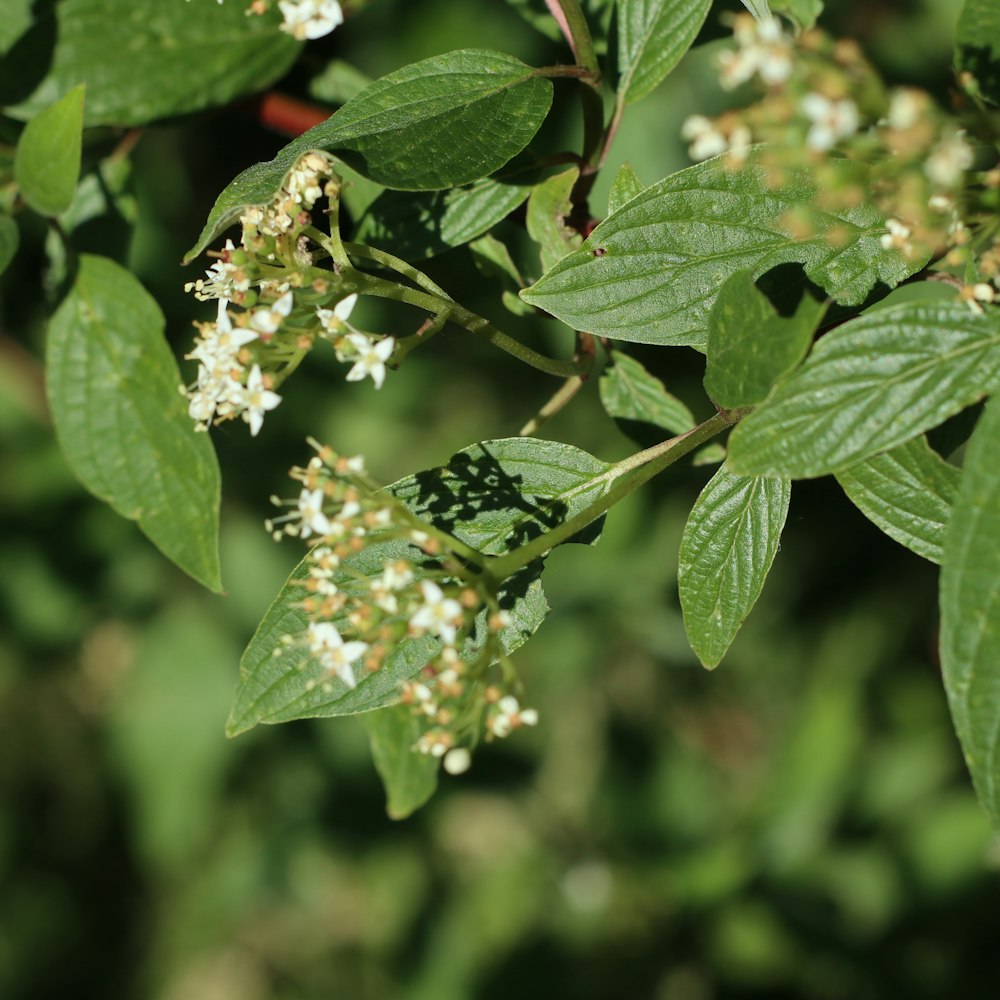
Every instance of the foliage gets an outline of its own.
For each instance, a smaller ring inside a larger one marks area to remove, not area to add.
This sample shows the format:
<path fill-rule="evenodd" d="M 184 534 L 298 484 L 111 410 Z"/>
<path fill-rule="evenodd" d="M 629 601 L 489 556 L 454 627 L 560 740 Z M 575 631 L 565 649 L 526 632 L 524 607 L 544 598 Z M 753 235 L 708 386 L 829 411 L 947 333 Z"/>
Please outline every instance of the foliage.
<path fill-rule="evenodd" d="M 759 81 L 764 94 L 753 106 L 718 117 L 690 116 L 681 128 L 698 163 L 645 187 L 625 164 L 612 185 L 607 219 L 590 220 L 589 195 L 627 111 L 660 86 L 698 37 L 710 4 L 622 2 L 615 8 L 615 47 L 606 47 L 577 0 L 557 0 L 548 9 L 577 62 L 536 68 L 502 51 L 466 48 L 415 61 L 371 82 L 351 66 L 344 105 L 265 162 L 247 168 L 221 192 L 188 261 L 237 221 L 242 231 L 189 291 L 218 305 L 215 322 L 199 322 L 186 422 L 154 302 L 113 259 L 75 252 L 71 225 L 53 251 L 70 285 L 50 322 L 47 384 L 56 428 L 71 465 L 90 490 L 139 524 L 164 553 L 210 588 L 219 589 L 217 470 L 202 429 L 239 417 L 256 437 L 284 386 L 314 347 L 329 343 L 351 382 L 370 378 L 375 386 L 450 322 L 565 384 L 521 433 L 529 434 L 574 399 L 597 355 L 596 338 L 706 352 L 705 390 L 719 413 L 701 424 L 637 360 L 618 350 L 601 381 L 602 402 L 612 419 L 671 430 L 678 436 L 613 465 L 552 441 L 489 441 L 383 492 L 356 460 L 317 445 L 317 457 L 293 473 L 302 489 L 276 531 L 316 544 L 286 584 L 246 650 L 229 729 L 235 735 L 260 722 L 384 710 L 402 700 L 418 718 L 414 747 L 464 771 L 471 747 L 537 720 L 509 655 L 546 616 L 538 578 L 544 556 L 680 457 L 734 424 L 727 460 L 694 504 L 680 549 L 679 591 L 689 639 L 705 666 L 715 667 L 756 602 L 777 551 L 793 479 L 836 473 L 854 501 L 891 536 L 947 567 L 948 538 L 970 529 L 980 496 L 952 516 L 960 472 L 917 439 L 991 393 L 1000 380 L 1000 326 L 993 306 L 1000 248 L 982 217 L 1000 187 L 998 167 L 975 175 L 967 128 L 989 140 L 987 107 L 952 118 L 920 90 L 887 88 L 857 50 L 812 29 L 796 40 L 764 2 L 733 20 L 735 46 L 716 58 L 723 89 Z M 131 89 L 92 59 L 107 15 L 73 0 L 52 13 L 25 14 L 6 46 L 10 68 L 48 47 L 51 68 L 7 113 L 29 119 L 16 144 L 10 190 L 41 216 L 73 218 L 84 125 L 129 125 L 216 103 L 271 80 L 255 63 L 337 28 L 344 14 L 335 0 L 299 0 L 274 11 L 258 3 L 237 22 L 233 5 L 189 18 L 160 7 L 133 50 L 148 69 Z M 501 279 L 509 310 L 540 309 L 575 330 L 573 359 L 548 358 L 462 304 L 412 262 L 472 243 L 482 270 Z M 583 109 L 582 150 L 547 158 L 542 133 L 559 77 L 578 87 Z M 959 21 L 956 60 L 971 100 L 989 98 L 993 57 L 968 49 L 973 32 L 989 41 L 990 14 L 971 0 Z M 350 322 L 358 296 L 395 301 L 429 314 L 416 333 L 375 337 Z M 977 788 L 993 788 L 995 761 L 972 748 L 996 728 L 1000 697 L 977 695 L 974 716 L 956 716 Z M 395 814 L 425 796 L 393 793 L 398 754 L 385 743 L 408 725 L 372 729 Z M 539 257 L 518 265 L 500 234 L 525 200 L 524 228 Z M 878 301 L 913 275 L 952 281 L 961 295 L 942 301 L 930 280 Z M 983 671 L 953 642 L 948 678 Z M 945 634 L 967 631 L 961 600 L 946 604 Z M 817 5 L 775 6 L 809 30 Z M 200 46 L 221 31 L 235 37 L 207 61 Z M 614 80 L 614 112 L 603 121 L 602 79 Z M 949 682 L 953 705 L 962 705 L 965 683 Z M 19 241 L 8 220 L 5 257 Z M 240 58 L 213 90 L 224 60 Z M 313 224 L 319 210 L 329 218 L 328 232 Z"/>
<path fill-rule="evenodd" d="M 488 5 L 369 3 L 174 3 L 16 2 L 0 27 L 0 428 L 14 444 L 0 476 L 10 538 L 0 551 L 0 702 L 8 719 L 0 824 L 0 990 L 4 995 L 333 996 L 611 995 L 625 981 L 640 995 L 936 996 L 977 991 L 990 957 L 989 831 L 962 779 L 960 751 L 990 819 L 1000 820 L 997 412 L 1000 342 L 996 74 L 992 3 L 955 4 L 959 98 L 945 108 L 923 63 L 886 74 L 929 86 L 889 86 L 853 43 L 835 40 L 843 5 L 795 0 L 733 4 L 555 0 Z M 392 819 L 425 812 L 389 834 L 370 788 L 373 759 Z M 185 278 L 173 265 L 202 228 L 188 261 L 209 250 L 209 272 Z M 269 528 L 280 548 L 254 527 L 267 494 L 277 494 Z M 932 660 L 938 563 L 942 684 Z M 276 476 L 295 459 L 290 498 Z M 682 168 L 677 133 L 698 163 Z M 258 122 L 285 130 L 284 149 Z"/>

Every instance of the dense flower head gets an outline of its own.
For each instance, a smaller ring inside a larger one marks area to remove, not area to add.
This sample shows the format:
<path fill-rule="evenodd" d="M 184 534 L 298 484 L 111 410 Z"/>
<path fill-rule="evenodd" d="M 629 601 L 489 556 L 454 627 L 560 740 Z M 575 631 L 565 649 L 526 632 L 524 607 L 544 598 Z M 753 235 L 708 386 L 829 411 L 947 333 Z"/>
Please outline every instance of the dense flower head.
<path fill-rule="evenodd" d="M 349 367 L 345 374 L 347 382 L 370 378 L 376 388 L 382 388 L 398 344 L 395 338 L 366 333 L 349 322 L 359 295 L 343 288 L 336 268 L 324 271 L 312 266 L 317 253 L 328 252 L 321 233 L 312 226 L 312 212 L 320 198 L 337 199 L 340 189 L 330 156 L 313 150 L 298 158 L 271 204 L 248 207 L 241 216 L 242 234 L 239 247 L 229 238 L 204 276 L 184 286 L 200 301 L 217 301 L 215 322 L 196 322 L 197 338 L 187 358 L 200 364 L 194 382 L 183 388 L 192 418 L 200 428 L 241 416 L 255 436 L 261 428 L 265 414 L 280 404 L 279 386 L 319 340 L 331 344 L 338 359 Z"/>
<path fill-rule="evenodd" d="M 869 200 L 886 220 L 880 246 L 915 263 L 937 259 L 972 288 L 965 270 L 971 265 L 973 278 L 995 284 L 1000 270 L 1000 251 L 972 249 L 977 243 L 962 220 L 971 216 L 979 181 L 973 170 L 976 159 L 973 145 L 958 120 L 936 105 L 928 93 L 916 87 L 887 88 L 851 39 L 835 40 L 817 28 L 792 36 L 781 21 L 759 5 L 750 4 L 757 15 L 739 14 L 732 19 L 734 45 L 719 56 L 720 84 L 726 89 L 757 87 L 757 101 L 713 117 L 695 113 L 683 122 L 680 133 L 694 161 L 720 157 L 726 168 L 738 171 L 748 164 L 763 166 L 773 188 L 781 189 L 788 169 L 812 174 L 816 182 L 816 205 L 828 214 L 849 210 Z M 789 209 L 779 223 L 794 238 L 812 239 L 818 231 L 805 206 Z M 823 227 L 834 247 L 844 236 L 836 227 Z M 986 299 L 967 295 L 971 307 L 980 307 Z"/>
<path fill-rule="evenodd" d="M 468 749 L 482 738 L 495 739 L 537 722 L 537 712 L 519 706 L 513 669 L 504 653 L 503 632 L 512 625 L 511 615 L 499 607 L 495 593 L 450 548 L 451 538 L 414 514 L 402 502 L 371 480 L 360 457 L 347 457 L 314 443 L 316 454 L 305 466 L 290 470 L 300 490 L 296 499 L 272 499 L 284 512 L 266 523 L 273 536 L 301 538 L 311 545 L 296 581 L 306 625 L 302 634 L 285 636 L 276 655 L 300 649 L 306 689 L 332 690 L 335 682 L 353 688 L 384 667 L 403 643 L 409 644 L 403 660 L 393 660 L 395 670 L 423 655 L 423 664 L 400 685 L 399 698 L 418 719 L 420 734 L 412 749 L 443 758 L 454 750 L 466 751 L 448 757 L 448 773 L 460 773 L 469 767 Z"/>

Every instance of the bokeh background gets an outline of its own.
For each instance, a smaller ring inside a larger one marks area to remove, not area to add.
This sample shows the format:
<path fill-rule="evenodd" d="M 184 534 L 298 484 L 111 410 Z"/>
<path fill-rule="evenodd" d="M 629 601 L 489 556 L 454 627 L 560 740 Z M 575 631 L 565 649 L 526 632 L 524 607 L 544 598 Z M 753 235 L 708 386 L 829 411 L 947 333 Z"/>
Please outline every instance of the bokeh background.
<path fill-rule="evenodd" d="M 553 614 L 516 658 L 544 724 L 480 751 L 468 775 L 444 779 L 435 800 L 407 822 L 389 822 L 361 723 L 348 718 L 260 728 L 232 742 L 222 736 L 242 647 L 300 553 L 293 541 L 276 546 L 262 528 L 270 493 L 292 495 L 286 467 L 305 458 L 307 433 L 366 457 L 384 482 L 438 463 L 473 440 L 513 435 L 555 386 L 452 329 L 410 359 L 381 392 L 347 382 L 332 357 L 310 359 L 256 441 L 234 424 L 213 433 L 223 471 L 223 598 L 206 594 L 166 562 L 139 532 L 77 486 L 54 443 L 43 388 L 44 324 L 58 280 L 41 228 L 24 219 L 22 254 L 0 283 L 0 991 L 5 1000 L 148 998 L 155 1000 L 487 1000 L 508 996 L 671 1000 L 995 997 L 999 848 L 972 794 L 951 727 L 936 662 L 936 569 L 882 537 L 827 480 L 797 484 L 781 550 L 762 599 L 720 669 L 705 673 L 687 647 L 676 597 L 677 550 L 686 514 L 711 469 L 677 468 L 614 510 L 596 549 L 568 546 L 553 554 L 544 580 Z M 126 260 L 162 303 L 178 356 L 207 309 L 180 291 L 194 275 L 176 265 L 222 186 L 245 164 L 270 157 L 286 140 L 261 126 L 249 104 L 146 128 L 117 211 L 137 218 L 134 235 L 111 215 L 77 229 L 78 245 Z M 281 90 L 310 100 L 329 59 L 346 59 L 373 77 L 451 47 L 493 46 L 542 65 L 567 57 L 500 0 L 373 0 L 340 31 L 313 46 Z M 861 38 L 889 79 L 948 91 L 950 32 L 959 0 L 847 0 L 829 4 L 828 27 Z M 721 4 L 695 50 L 663 88 L 629 113 L 592 207 L 601 215 L 612 170 L 627 159 L 647 184 L 688 163 L 676 133 L 686 114 L 723 108 L 710 63 Z M 558 351 L 567 333 L 503 313 L 495 289 L 481 290 L 465 250 L 435 259 L 430 272 L 459 298 L 527 338 Z M 595 382 L 542 432 L 615 460 L 636 447 L 600 411 Z M 694 351 L 634 351 L 702 417 L 708 413 Z M 575 141 L 577 109 L 568 83 L 545 139 L 553 149 Z M 365 304 L 361 324 L 389 332 L 417 321 Z M 87 154 L 94 165 L 119 139 L 100 135 Z"/>

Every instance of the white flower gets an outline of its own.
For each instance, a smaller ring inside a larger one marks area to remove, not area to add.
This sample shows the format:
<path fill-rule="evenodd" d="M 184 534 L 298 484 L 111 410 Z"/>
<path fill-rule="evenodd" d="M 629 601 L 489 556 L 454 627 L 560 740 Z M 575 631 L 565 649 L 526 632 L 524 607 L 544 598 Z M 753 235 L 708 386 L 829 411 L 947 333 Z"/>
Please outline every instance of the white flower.
<path fill-rule="evenodd" d="M 887 250 L 896 249 L 905 255 L 909 256 L 913 249 L 909 241 L 911 234 L 911 228 L 894 218 L 888 218 L 886 222 L 887 232 L 881 235 L 880 242 L 883 249 Z"/>
<path fill-rule="evenodd" d="M 538 711 L 532 708 L 522 709 L 516 697 L 508 695 L 501 698 L 497 704 L 497 711 L 489 720 L 490 729 L 493 735 L 499 738 L 505 737 L 514 729 L 523 726 L 535 726 L 538 722 Z"/>
<path fill-rule="evenodd" d="M 849 137 L 857 131 L 859 124 L 859 115 L 857 107 L 854 102 L 848 99 L 833 101 L 821 93 L 812 92 L 805 95 L 800 102 L 800 107 L 812 124 L 806 138 L 807 147 L 817 151 L 825 151 L 831 149 L 840 139 Z"/>
<path fill-rule="evenodd" d="M 327 622 L 310 623 L 308 630 L 310 649 L 317 657 L 325 669 L 336 674 L 350 688 L 356 687 L 356 680 L 351 665 L 365 654 L 368 648 L 366 643 L 355 641 L 345 643 L 334 624 Z"/>
<path fill-rule="evenodd" d="M 467 771 L 471 764 L 471 755 L 468 749 L 461 747 L 457 747 L 448 750 L 444 757 L 442 766 L 446 772 L 452 775 L 458 775 Z"/>
<path fill-rule="evenodd" d="M 247 382 L 240 401 L 244 410 L 243 416 L 250 426 L 251 435 L 256 437 L 262 425 L 264 413 L 275 408 L 281 401 L 281 396 L 265 387 L 262 374 L 259 365 L 254 365 L 248 377 Z"/>
<path fill-rule="evenodd" d="M 707 117 L 700 115 L 692 115 L 685 120 L 681 127 L 680 135 L 685 140 L 691 143 L 688 152 L 691 158 L 698 161 L 704 160 L 719 155 L 728 149 L 729 144 L 726 138 Z"/>
<path fill-rule="evenodd" d="M 926 110 L 926 103 L 923 93 L 912 88 L 901 88 L 893 91 L 886 119 L 887 124 L 892 128 L 900 131 L 909 129 L 916 125 Z"/>
<path fill-rule="evenodd" d="M 346 297 L 336 304 L 333 310 L 317 308 L 316 313 L 327 333 L 337 334 L 349 327 L 348 320 L 359 296 L 355 293 Z"/>
<path fill-rule="evenodd" d="M 405 562 L 401 561 L 386 563 L 382 575 L 371 582 L 374 603 L 383 610 L 390 614 L 394 614 L 398 609 L 398 603 L 394 593 L 402 590 L 412 582 L 414 575 L 410 567 Z"/>
<path fill-rule="evenodd" d="M 962 180 L 964 172 L 974 164 L 973 150 L 965 140 L 963 131 L 959 131 L 935 145 L 924 166 L 925 172 L 932 182 L 943 187 L 952 188 L 957 187 Z"/>
<path fill-rule="evenodd" d="M 357 352 L 356 361 L 346 377 L 348 381 L 359 381 L 367 376 L 371 377 L 377 389 L 382 387 L 386 372 L 385 364 L 395 349 L 395 340 L 390 336 L 374 342 L 364 335 L 355 333 L 348 335 L 347 339 Z"/>
<path fill-rule="evenodd" d="M 323 512 L 322 508 L 325 497 L 323 489 L 310 490 L 304 488 L 301 492 L 298 502 L 298 510 L 301 520 L 301 537 L 305 538 L 312 534 L 325 535 L 330 532 L 330 522 Z"/>
<path fill-rule="evenodd" d="M 409 623 L 414 628 L 424 629 L 437 635 L 448 645 L 454 644 L 457 632 L 456 621 L 463 617 L 462 605 L 456 600 L 445 597 L 440 587 L 432 581 L 422 580 L 421 585 L 424 602 L 410 618 Z"/>
<path fill-rule="evenodd" d="M 227 311 L 228 299 L 219 299 L 216 323 L 201 325 L 202 335 L 187 358 L 197 360 L 216 376 L 221 378 L 223 373 L 234 367 L 240 368 L 236 358 L 241 347 L 257 338 L 257 333 L 251 329 L 233 326 Z"/>
<path fill-rule="evenodd" d="M 785 34 L 776 18 L 767 17 L 755 22 L 749 15 L 737 16 L 734 26 L 734 35 L 738 49 L 720 54 L 718 61 L 721 71 L 720 82 L 724 89 L 733 89 L 759 75 L 762 81 L 769 86 L 775 86 L 785 82 L 792 73 L 792 64 L 790 39 Z"/>
<path fill-rule="evenodd" d="M 316 39 L 330 33 L 343 22 L 343 12 L 337 0 L 279 0 L 279 7 L 284 19 L 280 28 L 300 40 Z"/>
<path fill-rule="evenodd" d="M 254 310 L 250 319 L 250 327 L 258 333 L 268 335 L 276 332 L 290 312 L 293 304 L 293 294 L 289 290 L 270 306 Z"/>

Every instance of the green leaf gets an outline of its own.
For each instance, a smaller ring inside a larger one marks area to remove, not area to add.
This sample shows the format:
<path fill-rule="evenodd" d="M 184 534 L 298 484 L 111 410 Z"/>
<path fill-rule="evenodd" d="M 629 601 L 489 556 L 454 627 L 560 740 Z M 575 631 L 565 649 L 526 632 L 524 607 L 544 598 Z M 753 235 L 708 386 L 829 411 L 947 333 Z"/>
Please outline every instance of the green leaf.
<path fill-rule="evenodd" d="M 613 364 L 605 370 L 600 379 L 600 397 L 605 410 L 611 418 L 640 421 L 656 425 L 672 434 L 684 433 L 695 426 L 695 420 L 689 409 L 679 400 L 668 392 L 661 381 L 650 374 L 637 360 L 622 352 L 612 350 L 611 357 Z"/>
<path fill-rule="evenodd" d="M 178 389 L 181 380 L 175 360 L 163 336 L 164 318 L 155 302 L 133 275 L 107 258 L 83 255 L 71 290 L 51 320 L 46 354 L 47 390 L 56 431 L 69 464 L 84 486 L 123 516 L 136 521 L 143 532 L 170 559 L 205 586 L 220 592 L 218 533 L 220 490 L 219 470 L 208 435 L 196 433 Z"/>
<path fill-rule="evenodd" d="M 388 488 L 413 510 L 485 554 L 502 554 L 582 511 L 609 487 L 601 477 L 611 466 L 572 446 L 529 438 L 511 438 L 477 444 L 454 455 L 447 465 L 405 478 Z M 327 717 L 371 711 L 397 702 L 400 683 L 415 676 L 441 649 L 437 640 L 427 635 L 404 639 L 389 654 L 379 672 L 363 677 L 353 690 L 337 681 L 318 684 L 310 678 L 310 657 L 306 649 L 291 648 L 276 656 L 283 636 L 303 634 L 308 622 L 300 607 L 302 590 L 294 584 L 308 573 L 305 560 L 295 570 L 265 616 L 242 658 L 234 706 L 226 730 L 232 737 L 260 723 L 278 723 L 306 717 Z M 539 627 L 548 610 L 540 582 L 541 559 L 509 579 L 500 590 L 500 604 L 513 618 L 501 637 L 508 653 L 519 647 Z M 386 559 L 419 558 L 406 542 L 383 542 L 366 546 L 332 580 L 348 595 L 368 592 L 366 577 L 380 576 Z M 464 655 L 472 655 L 482 641 L 482 629 L 470 639 Z M 592 540 L 593 526 L 574 541 Z"/>
<path fill-rule="evenodd" d="M 371 78 L 357 67 L 343 60 L 336 59 L 329 62 L 322 71 L 309 82 L 309 93 L 312 98 L 332 104 L 342 104 L 354 98 L 373 82 Z"/>
<path fill-rule="evenodd" d="M 690 345 L 704 350 L 709 312 L 719 288 L 732 273 L 749 267 L 756 277 L 781 263 L 804 263 L 807 276 L 841 303 L 860 304 L 878 281 L 894 286 L 921 266 L 881 247 L 885 222 L 871 205 L 861 205 L 837 214 L 815 208 L 819 191 L 808 173 L 788 171 L 780 188 L 769 187 L 767 170 L 753 163 L 734 171 L 718 159 L 693 166 L 652 185 L 597 227 L 578 251 L 564 258 L 523 294 L 524 300 L 556 316 L 572 328 L 625 341 L 666 345 Z M 797 239 L 795 217 L 803 205 L 814 205 L 813 236 Z M 854 180 L 859 165 L 838 163 L 828 168 L 848 171 Z"/>
<path fill-rule="evenodd" d="M 396 705 L 366 714 L 364 720 L 368 732 L 375 765 L 386 791 L 388 816 L 393 819 L 404 819 L 428 801 L 436 789 L 440 762 L 438 758 L 414 751 L 413 747 L 421 735 L 419 722 L 409 705 Z"/>
<path fill-rule="evenodd" d="M 249 206 L 269 203 L 300 155 L 314 148 L 337 153 L 362 174 L 388 187 L 403 190 L 435 190 L 466 185 L 496 172 L 529 143 L 549 111 L 552 85 L 519 60 L 495 51 L 469 49 L 439 55 L 405 67 L 373 83 L 328 119 L 289 144 L 270 162 L 253 165 L 238 176 L 219 196 L 196 246 L 184 258 L 189 262 Z"/>
<path fill-rule="evenodd" d="M 813 27 L 823 10 L 824 5 L 823 0 L 771 0 L 770 6 L 774 13 L 783 14 L 794 20 L 803 30 Z"/>
<path fill-rule="evenodd" d="M 486 178 L 468 188 L 461 188 L 450 191 L 445 195 L 446 208 L 441 220 L 440 230 L 443 242 L 450 247 L 460 246 L 484 234 L 526 201 L 532 190 L 529 184 L 516 184 L 497 178 Z"/>
<path fill-rule="evenodd" d="M 412 262 L 427 258 L 464 244 L 482 235 L 503 219 L 527 199 L 531 190 L 530 185 L 509 184 L 495 178 L 487 178 L 469 187 L 414 195 L 409 192 L 386 191 L 372 202 L 359 224 L 353 240 L 382 248 Z"/>
<path fill-rule="evenodd" d="M 4 15 L 0 20 L 0 57 L 4 56 L 12 47 L 29 29 L 33 22 L 32 7 L 36 0 L 5 0 Z"/>
<path fill-rule="evenodd" d="M 88 86 L 84 125 L 136 125 L 227 103 L 244 94 L 261 90 L 285 73 L 302 46 L 278 28 L 278 13 L 246 17 L 246 5 L 235 1 L 220 5 L 211 0 L 195 0 L 189 3 L 158 0 L 62 0 L 41 17 L 30 35 L 54 41 L 54 50 L 38 52 L 33 45 L 17 45 L 0 66 L 0 104 L 8 104 L 7 113 L 20 118 L 31 117 L 81 82 Z M 38 65 L 47 67 L 46 75 L 39 82 Z"/>
<path fill-rule="evenodd" d="M 610 215 L 617 211 L 633 198 L 642 192 L 643 187 L 633 167 L 627 162 L 621 165 L 613 180 L 609 194 L 608 213 Z"/>
<path fill-rule="evenodd" d="M 821 338 L 803 366 L 777 386 L 767 401 L 740 423 L 729 439 L 729 461 L 734 470 L 745 474 L 809 478 L 840 470 L 920 435 L 986 395 L 1000 383 L 1000 323 L 994 313 L 977 317 L 963 304 L 917 302 L 883 309 L 858 317 Z"/>
<path fill-rule="evenodd" d="M 992 398 L 970 440 L 960 486 L 945 539 L 940 586 L 942 669 L 952 715 L 979 798 L 996 825 L 1000 823 L 1000 585 L 1000 404 Z"/>
<path fill-rule="evenodd" d="M 84 99 L 84 87 L 81 85 L 68 92 L 65 96 L 33 118 L 24 129 L 17 146 L 14 169 L 16 181 L 27 204 L 42 215 L 55 216 L 67 210 L 72 202 L 80 172 Z"/>
<path fill-rule="evenodd" d="M 966 0 L 958 20 L 956 31 L 955 64 L 957 71 L 971 73 L 976 80 L 982 94 L 995 103 L 1000 103 L 1000 6 L 993 0 Z"/>
<path fill-rule="evenodd" d="M 579 168 L 572 167 L 543 181 L 532 189 L 528 202 L 526 223 L 529 235 L 539 246 L 543 271 L 549 269 L 560 259 L 578 247 L 582 241 L 580 234 L 567 225 L 565 220 L 572 210 L 571 194 L 579 175 Z"/>
<path fill-rule="evenodd" d="M 678 572 L 678 586 L 685 627 L 690 644 L 703 665 L 711 670 L 720 662 L 758 598 L 776 553 L 790 500 L 790 484 L 787 480 L 740 477 L 724 466 L 718 470 L 697 499 L 686 524 L 681 543 Z"/>
<path fill-rule="evenodd" d="M 711 0 L 618 0 L 618 59 L 620 76 L 617 91 L 626 103 L 633 103 L 648 94 L 666 78 L 694 42 L 711 6 Z"/>
<path fill-rule="evenodd" d="M 871 521 L 896 541 L 932 562 L 940 563 L 946 530 L 959 488 L 962 472 L 931 449 L 925 437 L 922 436 L 837 473 L 837 479 L 848 497 Z"/>
<path fill-rule="evenodd" d="M 739 408 L 760 403 L 778 379 L 798 365 L 807 352 L 814 333 L 826 310 L 826 304 L 815 299 L 805 290 L 792 316 L 782 316 L 755 284 L 752 271 L 744 270 L 732 275 L 721 288 L 710 313 L 704 386 L 708 394 L 717 405 L 727 408 Z"/>
<path fill-rule="evenodd" d="M 475 266 L 479 272 L 489 278 L 499 281 L 502 287 L 501 295 L 504 306 L 516 315 L 531 315 L 535 311 L 518 297 L 518 293 L 524 286 L 524 282 L 507 246 L 492 235 L 487 235 L 469 244 Z"/>
<path fill-rule="evenodd" d="M 16 254 L 19 244 L 19 230 L 17 224 L 10 216 L 0 215 L 0 276 L 5 271 Z"/>

